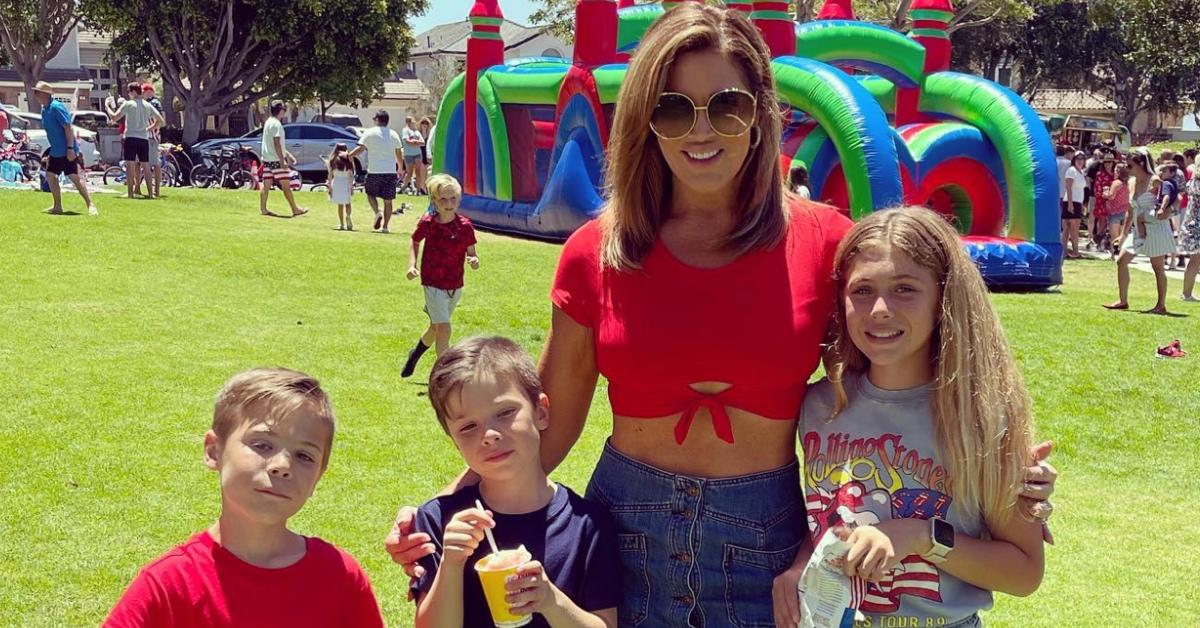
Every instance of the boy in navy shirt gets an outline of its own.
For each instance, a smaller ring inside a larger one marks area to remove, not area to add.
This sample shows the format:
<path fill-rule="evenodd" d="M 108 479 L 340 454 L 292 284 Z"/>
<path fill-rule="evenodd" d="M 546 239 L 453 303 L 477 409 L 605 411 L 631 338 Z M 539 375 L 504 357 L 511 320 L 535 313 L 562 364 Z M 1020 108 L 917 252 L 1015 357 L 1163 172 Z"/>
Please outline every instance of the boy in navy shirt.
<path fill-rule="evenodd" d="M 616 625 L 620 578 L 615 529 L 606 509 L 549 480 L 541 464 L 539 432 L 549 425 L 548 401 L 529 357 L 514 341 L 497 337 L 475 337 L 456 344 L 439 357 L 430 376 L 429 395 L 440 423 L 481 482 L 427 502 L 418 511 L 414 528 L 430 535 L 438 551 L 420 560 L 425 573 L 410 584 L 417 604 L 416 626 L 492 626 L 491 617 L 474 564 L 490 552 L 483 530 L 491 528 L 499 549 L 514 549 L 523 544 L 532 557 L 506 585 L 511 613 L 522 615 L 537 613 L 528 626 L 612 627 Z M 475 507 L 478 499 L 485 509 Z"/>

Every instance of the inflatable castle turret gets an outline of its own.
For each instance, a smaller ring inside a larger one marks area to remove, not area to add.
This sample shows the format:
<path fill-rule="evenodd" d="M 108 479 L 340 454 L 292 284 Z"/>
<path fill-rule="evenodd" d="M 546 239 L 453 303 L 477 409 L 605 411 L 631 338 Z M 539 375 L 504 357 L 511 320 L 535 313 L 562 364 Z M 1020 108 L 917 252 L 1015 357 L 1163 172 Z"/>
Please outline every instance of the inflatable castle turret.
<path fill-rule="evenodd" d="M 781 105 L 786 105 L 779 143 L 781 170 L 801 165 L 808 169 L 811 197 L 842 209 L 854 219 L 901 204 L 921 205 L 946 217 L 961 232 L 963 244 L 989 284 L 1013 288 L 1043 288 L 1061 283 L 1062 263 L 1056 162 L 1048 133 L 1034 110 L 1010 89 L 981 77 L 950 71 L 950 25 L 955 15 L 951 0 L 913 0 L 909 33 L 856 19 L 852 0 L 825 0 L 815 20 L 795 23 L 784 0 L 726 0 L 727 10 L 741 12 L 760 30 L 772 56 L 771 67 Z M 539 57 L 504 60 L 499 0 L 474 0 L 466 72 L 448 85 L 438 113 L 433 168 L 464 181 L 463 211 L 480 227 L 550 239 L 563 239 L 602 211 L 608 136 L 631 56 L 655 22 L 695 0 L 637 4 L 632 0 L 576 0 L 576 46 L 573 60 Z"/>
<path fill-rule="evenodd" d="M 465 96 L 466 102 L 478 102 L 478 78 L 480 73 L 487 68 L 504 63 L 504 43 L 500 32 L 503 16 L 497 0 L 476 0 L 469 17 L 472 28 L 467 45 L 467 54 Z M 462 184 L 465 194 L 477 194 L 480 190 L 478 181 L 477 154 L 479 143 L 479 127 L 477 107 L 467 107 L 464 112 L 465 138 L 464 148 L 465 168 Z"/>
<path fill-rule="evenodd" d="M 925 48 L 924 72 L 926 76 L 933 73 L 949 70 L 951 57 L 951 45 L 948 27 L 955 14 L 950 0 L 914 0 L 909 14 L 914 24 L 908 36 Z M 897 95 L 895 118 L 898 125 L 927 121 L 929 117 L 920 113 L 918 109 L 920 88 L 900 89 Z"/>

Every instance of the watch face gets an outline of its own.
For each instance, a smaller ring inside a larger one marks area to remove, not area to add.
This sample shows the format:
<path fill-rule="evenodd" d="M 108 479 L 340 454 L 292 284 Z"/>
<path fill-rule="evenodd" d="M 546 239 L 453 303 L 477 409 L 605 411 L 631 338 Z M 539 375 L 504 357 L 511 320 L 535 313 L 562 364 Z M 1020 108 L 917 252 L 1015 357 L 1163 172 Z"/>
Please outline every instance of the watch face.
<path fill-rule="evenodd" d="M 942 519 L 933 519 L 933 531 L 934 541 L 939 545 L 950 548 L 954 548 L 955 534 L 954 526 Z"/>

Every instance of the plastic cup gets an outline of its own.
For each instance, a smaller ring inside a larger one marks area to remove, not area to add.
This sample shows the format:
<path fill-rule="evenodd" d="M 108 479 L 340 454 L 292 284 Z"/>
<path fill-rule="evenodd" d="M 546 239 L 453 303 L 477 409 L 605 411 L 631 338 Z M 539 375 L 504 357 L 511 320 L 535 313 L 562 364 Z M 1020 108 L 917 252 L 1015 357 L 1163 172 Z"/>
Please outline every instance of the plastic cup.
<path fill-rule="evenodd" d="M 481 558 L 475 565 L 475 570 L 479 576 L 484 594 L 494 623 L 497 628 L 516 628 L 527 624 L 533 619 L 531 614 L 517 615 L 510 612 L 506 597 L 507 593 L 505 586 L 508 577 L 515 575 L 517 569 L 533 559 L 522 544 L 517 549 L 501 551 Z"/>

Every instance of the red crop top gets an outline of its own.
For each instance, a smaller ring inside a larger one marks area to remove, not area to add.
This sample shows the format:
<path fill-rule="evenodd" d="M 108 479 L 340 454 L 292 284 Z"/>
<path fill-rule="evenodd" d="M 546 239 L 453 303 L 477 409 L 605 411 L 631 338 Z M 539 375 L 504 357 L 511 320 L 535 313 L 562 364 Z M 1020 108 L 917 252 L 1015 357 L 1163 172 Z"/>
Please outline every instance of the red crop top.
<path fill-rule="evenodd" d="M 808 380 L 819 362 L 820 349 L 836 296 L 831 272 L 836 247 L 853 223 L 833 210 L 806 201 L 793 203 L 786 244 L 767 250 L 755 250 L 720 268 L 705 269 L 688 266 L 676 258 L 659 240 L 650 251 L 640 271 L 622 272 L 600 269 L 599 254 L 602 231 L 596 220 L 584 225 L 567 241 L 559 262 L 551 294 L 553 304 L 594 333 L 597 368 L 609 381 L 609 398 L 614 414 L 637 418 L 657 418 L 682 413 L 675 427 L 676 441 L 682 445 L 700 407 L 709 410 L 715 434 L 725 442 L 735 442 L 727 405 L 779 421 L 797 418 Z M 708 395 L 696 391 L 689 385 L 698 382 L 720 382 L 732 385 L 721 393 Z"/>

